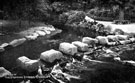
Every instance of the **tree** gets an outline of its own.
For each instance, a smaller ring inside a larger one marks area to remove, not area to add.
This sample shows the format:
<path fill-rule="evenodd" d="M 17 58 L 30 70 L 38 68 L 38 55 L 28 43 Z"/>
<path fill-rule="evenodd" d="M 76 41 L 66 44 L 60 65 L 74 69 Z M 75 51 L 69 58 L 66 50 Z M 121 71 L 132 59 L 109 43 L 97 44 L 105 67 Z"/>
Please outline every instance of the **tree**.
<path fill-rule="evenodd" d="M 111 7 L 118 6 L 119 8 L 119 21 L 123 21 L 124 19 L 124 15 L 126 11 L 134 7 L 135 7 L 134 4 L 135 6 L 135 0 L 86 0 L 87 2 L 91 1 L 89 2 L 95 4 L 95 6 L 100 7 L 113 8 Z"/>
<path fill-rule="evenodd" d="M 124 15 L 127 10 L 132 8 L 133 7 L 134 7 L 133 3 L 134 5 L 134 1 L 132 0 L 113 0 L 110 2 L 114 5 L 119 7 L 119 20 L 121 23 L 124 19 Z"/>

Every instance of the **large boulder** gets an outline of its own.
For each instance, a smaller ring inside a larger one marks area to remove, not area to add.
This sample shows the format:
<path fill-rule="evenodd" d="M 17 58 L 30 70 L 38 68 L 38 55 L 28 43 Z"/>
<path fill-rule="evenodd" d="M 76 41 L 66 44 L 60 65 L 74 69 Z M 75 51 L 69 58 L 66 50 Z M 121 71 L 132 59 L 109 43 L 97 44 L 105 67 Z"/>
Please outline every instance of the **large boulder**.
<path fill-rule="evenodd" d="M 0 78 L 12 75 L 10 71 L 6 70 L 4 67 L 0 67 Z"/>
<path fill-rule="evenodd" d="M 88 44 L 78 41 L 75 41 L 71 43 L 76 46 L 77 46 L 78 50 L 81 51 L 88 51 Z"/>
<path fill-rule="evenodd" d="M 10 42 L 9 45 L 10 45 L 14 47 L 18 46 L 22 44 L 26 41 L 26 38 L 22 38 L 20 39 L 16 39 Z"/>
<path fill-rule="evenodd" d="M 109 42 L 107 37 L 103 36 L 97 36 L 96 38 L 99 42 L 99 44 L 103 44 L 104 45 L 108 44 L 108 42 Z"/>
<path fill-rule="evenodd" d="M 65 42 L 61 43 L 60 42 L 59 49 L 59 50 L 66 54 L 71 55 L 73 55 L 77 53 L 78 51 L 77 52 L 77 47 L 75 45 Z"/>
<path fill-rule="evenodd" d="M 19 66 L 23 69 L 27 71 L 32 72 L 37 70 L 39 65 L 39 60 L 32 60 L 26 57 L 26 56 L 22 56 L 18 58 L 17 61 L 18 66 Z"/>
<path fill-rule="evenodd" d="M 58 60 L 62 58 L 63 56 L 63 54 L 59 51 L 57 51 L 53 49 L 46 51 L 41 53 L 40 58 L 42 60 L 46 62 L 52 63 L 53 62 L 56 60 Z"/>
<path fill-rule="evenodd" d="M 82 42 L 88 44 L 88 45 L 92 45 L 92 46 L 96 44 L 97 42 L 98 44 L 98 40 L 90 37 L 83 37 Z"/>

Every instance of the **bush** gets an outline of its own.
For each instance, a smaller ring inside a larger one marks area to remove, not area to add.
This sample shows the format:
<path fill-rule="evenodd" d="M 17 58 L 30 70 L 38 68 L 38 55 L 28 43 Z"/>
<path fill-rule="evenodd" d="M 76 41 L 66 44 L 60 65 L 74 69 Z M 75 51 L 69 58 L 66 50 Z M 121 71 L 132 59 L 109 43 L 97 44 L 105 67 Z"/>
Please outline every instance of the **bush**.
<path fill-rule="evenodd" d="M 82 11 L 69 11 L 71 12 L 66 12 L 62 14 L 59 15 L 59 22 L 61 22 L 65 24 L 69 25 L 83 21 L 85 17 L 85 13 Z"/>
<path fill-rule="evenodd" d="M 68 17 L 67 13 L 62 13 L 64 14 L 60 14 L 59 17 L 59 23 L 64 24 L 66 24 Z"/>
<path fill-rule="evenodd" d="M 54 12 L 58 13 L 62 13 L 68 11 L 70 7 L 70 5 L 64 2 L 55 2 L 51 4 L 51 8 L 52 8 Z"/>
<path fill-rule="evenodd" d="M 102 9 L 97 8 L 93 8 L 95 9 L 92 9 L 88 11 L 87 10 L 87 15 L 90 16 L 91 16 L 95 19 L 102 20 L 112 20 L 116 18 L 117 18 L 118 14 L 119 15 L 117 10 L 114 10 L 114 11 L 110 9 L 100 8 Z"/>
<path fill-rule="evenodd" d="M 73 11 L 73 13 L 72 14 L 68 16 L 67 23 L 68 24 L 73 24 L 75 22 L 79 22 L 83 21 L 85 17 L 85 13 L 82 11 Z"/>

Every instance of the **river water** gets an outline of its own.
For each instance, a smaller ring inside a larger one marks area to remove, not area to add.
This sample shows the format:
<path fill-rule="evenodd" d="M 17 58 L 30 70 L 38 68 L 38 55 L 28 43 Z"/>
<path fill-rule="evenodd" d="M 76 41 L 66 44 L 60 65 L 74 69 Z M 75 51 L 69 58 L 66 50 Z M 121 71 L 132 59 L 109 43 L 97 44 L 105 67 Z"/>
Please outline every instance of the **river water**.
<path fill-rule="evenodd" d="M 34 41 L 30 41 L 26 42 L 22 45 L 18 46 L 18 47 L 6 50 L 4 53 L 1 53 L 0 60 L 0 65 L 4 67 L 10 71 L 13 72 L 18 72 L 16 71 L 15 71 L 17 67 L 16 63 L 16 59 L 21 56 L 26 56 L 31 59 L 37 59 L 39 58 L 41 53 L 48 50 L 53 49 L 54 49 L 58 50 L 60 42 L 68 42 L 70 43 L 74 41 L 81 41 L 81 40 L 83 36 L 79 35 L 73 31 L 72 30 L 68 31 L 69 30 L 63 30 L 62 33 L 59 33 L 53 36 L 49 37 L 40 37 L 36 40 Z M 82 64 L 84 65 L 81 65 L 82 63 L 83 62 L 75 64 L 78 67 L 69 68 L 74 71 L 70 72 L 69 73 L 74 75 L 75 74 L 80 75 L 83 80 L 84 81 L 72 81 L 71 83 L 91 83 L 125 83 L 130 83 L 135 80 L 133 78 L 135 74 L 135 73 L 132 68 L 128 67 L 115 63 L 114 64 L 112 63 L 104 64 L 97 62 L 87 62 L 87 61 Z M 134 54 L 133 49 L 132 52 L 132 57 Z M 7 36 L 7 40 L 6 38 L 5 41 L 9 41 Z M 13 37 L 19 37 L 14 35 L 13 35 Z M 123 59 L 126 59 L 124 56 Z M 127 57 L 128 54 L 125 55 Z M 124 55 L 122 52 L 121 54 Z M 123 49 L 125 49 L 124 46 Z M 130 58 L 131 60 L 131 57 Z"/>

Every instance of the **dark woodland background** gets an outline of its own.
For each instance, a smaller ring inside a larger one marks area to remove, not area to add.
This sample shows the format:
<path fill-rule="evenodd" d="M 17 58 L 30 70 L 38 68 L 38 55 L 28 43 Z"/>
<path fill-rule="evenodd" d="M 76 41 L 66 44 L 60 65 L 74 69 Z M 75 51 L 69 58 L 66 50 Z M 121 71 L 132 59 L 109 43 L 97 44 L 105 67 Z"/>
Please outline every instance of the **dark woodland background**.
<path fill-rule="evenodd" d="M 119 11 L 124 11 L 125 15 L 125 17 L 124 18 L 129 20 L 134 21 L 135 15 L 135 1 L 133 0 L 1 0 L 0 3 L 1 3 L 0 8 L 0 17 L 1 19 L 10 20 L 23 20 L 38 21 L 36 20 L 43 21 L 47 21 L 52 20 L 50 21 L 58 20 L 58 15 L 63 14 L 61 13 L 73 10 L 77 10 L 82 11 L 88 14 L 92 17 L 99 20 L 112 20 L 117 19 L 117 18 L 119 15 Z M 54 18 L 55 16 L 55 20 Z"/>

